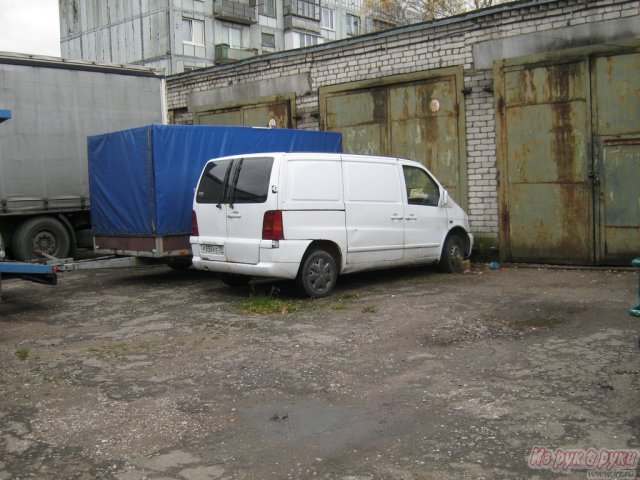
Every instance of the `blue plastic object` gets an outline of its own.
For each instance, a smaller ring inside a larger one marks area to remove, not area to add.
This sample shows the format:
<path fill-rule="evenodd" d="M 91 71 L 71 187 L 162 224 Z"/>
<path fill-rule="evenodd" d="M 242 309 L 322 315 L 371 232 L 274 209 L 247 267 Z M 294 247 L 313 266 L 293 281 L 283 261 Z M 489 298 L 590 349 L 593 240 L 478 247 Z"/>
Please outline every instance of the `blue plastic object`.
<path fill-rule="evenodd" d="M 10 110 L 4 109 L 0 109 L 0 123 L 1 123 L 12 118 L 12 111 Z"/>
<path fill-rule="evenodd" d="M 144 127 L 88 137 L 91 212 L 93 228 L 96 235 L 124 236 L 157 236 L 190 234 L 193 196 L 198 179 L 204 165 L 210 159 L 228 155 L 275 152 L 322 152 L 339 153 L 342 149 L 341 133 L 278 129 L 267 129 L 242 127 L 151 125 Z"/>
<path fill-rule="evenodd" d="M 496 270 L 500 268 L 500 264 L 498 262 L 492 261 L 489 265 L 490 269 Z"/>

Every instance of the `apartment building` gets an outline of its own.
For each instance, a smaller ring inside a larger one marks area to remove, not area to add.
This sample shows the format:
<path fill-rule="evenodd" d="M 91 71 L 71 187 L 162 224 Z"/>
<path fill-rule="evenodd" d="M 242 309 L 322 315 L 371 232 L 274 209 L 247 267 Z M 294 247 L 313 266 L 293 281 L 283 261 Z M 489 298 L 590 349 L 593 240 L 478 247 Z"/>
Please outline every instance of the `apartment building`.
<path fill-rule="evenodd" d="M 364 0 L 249 0 L 59 0 L 62 57 L 121 64 L 136 64 L 165 69 L 168 75 L 205 67 L 232 62 L 263 54 L 309 46 L 358 35 L 365 30 Z"/>

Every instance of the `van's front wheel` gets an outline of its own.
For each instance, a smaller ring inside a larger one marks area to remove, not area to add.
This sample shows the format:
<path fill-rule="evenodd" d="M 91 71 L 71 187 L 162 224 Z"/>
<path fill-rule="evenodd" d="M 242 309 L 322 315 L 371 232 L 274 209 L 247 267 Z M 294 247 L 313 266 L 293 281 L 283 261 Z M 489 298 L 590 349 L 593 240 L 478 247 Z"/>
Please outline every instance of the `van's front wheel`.
<path fill-rule="evenodd" d="M 464 249 L 464 240 L 459 234 L 453 233 L 446 238 L 439 263 L 440 269 L 445 272 L 450 273 L 454 272 L 456 268 L 456 262 L 459 259 L 464 259 L 465 254 Z"/>
<path fill-rule="evenodd" d="M 309 252 L 304 258 L 299 271 L 296 281 L 300 292 L 310 297 L 315 298 L 319 298 L 324 297 L 330 294 L 334 288 L 337 277 L 337 269 L 335 260 L 331 254 L 324 250 L 318 249 Z"/>

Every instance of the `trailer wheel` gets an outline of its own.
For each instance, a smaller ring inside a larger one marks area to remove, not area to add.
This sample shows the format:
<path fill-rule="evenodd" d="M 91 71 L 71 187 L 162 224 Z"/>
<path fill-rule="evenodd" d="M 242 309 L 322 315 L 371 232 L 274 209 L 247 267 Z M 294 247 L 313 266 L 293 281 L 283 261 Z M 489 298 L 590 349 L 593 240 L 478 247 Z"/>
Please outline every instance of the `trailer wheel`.
<path fill-rule="evenodd" d="M 39 250 L 49 255 L 59 258 L 64 258 L 68 256 L 70 251 L 71 242 L 69 234 L 63 224 L 55 218 L 49 217 L 35 217 L 27 220 L 20 224 L 13 235 L 12 244 L 12 250 L 15 257 L 21 261 L 25 261 L 38 257 L 34 250 Z"/>

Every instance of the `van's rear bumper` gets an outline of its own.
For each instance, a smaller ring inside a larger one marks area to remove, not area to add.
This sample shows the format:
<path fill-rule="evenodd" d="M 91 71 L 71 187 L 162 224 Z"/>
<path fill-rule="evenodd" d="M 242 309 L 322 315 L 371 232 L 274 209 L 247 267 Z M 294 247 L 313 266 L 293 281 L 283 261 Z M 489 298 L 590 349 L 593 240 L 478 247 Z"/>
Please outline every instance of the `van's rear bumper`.
<path fill-rule="evenodd" d="M 280 278 L 289 279 L 294 279 L 297 275 L 300 263 L 283 263 L 261 262 L 256 265 L 205 260 L 198 257 L 193 257 L 192 264 L 196 269 L 202 270 L 251 276 Z"/>
<path fill-rule="evenodd" d="M 296 278 L 303 256 L 311 242 L 310 240 L 282 240 L 277 243 L 278 247 L 274 248 L 274 242 L 262 240 L 260 248 L 260 261 L 256 264 L 239 263 L 207 258 L 207 254 L 201 254 L 198 243 L 192 243 L 193 256 L 192 264 L 196 269 L 209 271 L 251 276 L 291 279 Z"/>

